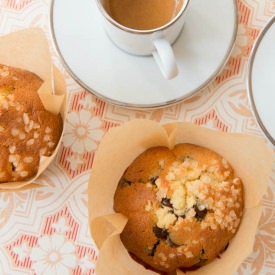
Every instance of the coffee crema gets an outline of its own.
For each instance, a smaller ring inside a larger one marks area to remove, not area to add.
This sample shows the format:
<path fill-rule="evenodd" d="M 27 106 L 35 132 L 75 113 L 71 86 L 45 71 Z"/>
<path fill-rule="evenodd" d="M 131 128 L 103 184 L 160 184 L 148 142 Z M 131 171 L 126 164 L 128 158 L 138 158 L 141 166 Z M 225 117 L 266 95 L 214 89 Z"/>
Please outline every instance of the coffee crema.
<path fill-rule="evenodd" d="M 102 0 L 102 4 L 106 11 L 115 21 L 124 26 L 132 29 L 141 30 L 149 30 L 153 29 L 158 28 L 170 22 L 178 13 L 181 10 L 184 0 Z"/>

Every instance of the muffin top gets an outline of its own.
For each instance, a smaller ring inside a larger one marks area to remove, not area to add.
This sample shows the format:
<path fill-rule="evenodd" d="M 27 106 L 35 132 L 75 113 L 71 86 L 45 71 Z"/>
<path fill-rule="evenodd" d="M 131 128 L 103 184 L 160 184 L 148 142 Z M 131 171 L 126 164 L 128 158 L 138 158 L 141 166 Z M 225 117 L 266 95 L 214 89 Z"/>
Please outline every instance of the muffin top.
<path fill-rule="evenodd" d="M 50 156 L 54 150 L 60 138 L 63 126 L 61 115 L 55 115 L 45 110 L 37 92 L 43 82 L 38 76 L 31 72 L 3 65 L 0 65 L 0 182 L 20 181 L 34 176 L 37 172 L 39 166 L 40 156 Z"/>
<path fill-rule="evenodd" d="M 184 270 L 192 268 L 197 268 L 210 262 L 223 252 L 236 232 L 240 223 L 243 209 L 243 188 L 241 180 L 235 176 L 231 165 L 223 158 L 216 153 L 206 148 L 190 144 L 179 144 L 172 150 L 162 147 L 151 148 L 136 158 L 123 175 L 118 185 L 114 198 L 114 210 L 125 215 L 129 219 L 121 235 L 121 239 L 124 245 L 132 256 L 146 267 L 166 274 L 179 268 Z"/>

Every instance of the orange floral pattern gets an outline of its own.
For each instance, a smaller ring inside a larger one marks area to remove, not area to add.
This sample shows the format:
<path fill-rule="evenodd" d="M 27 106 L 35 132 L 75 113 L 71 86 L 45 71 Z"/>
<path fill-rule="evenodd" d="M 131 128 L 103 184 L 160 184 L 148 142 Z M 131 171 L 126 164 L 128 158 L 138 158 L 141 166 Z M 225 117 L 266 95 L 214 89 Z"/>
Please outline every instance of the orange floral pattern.
<path fill-rule="evenodd" d="M 237 0 L 239 24 L 236 42 L 230 57 L 224 68 L 214 81 L 194 96 L 183 102 L 167 108 L 155 110 L 134 110 L 124 109 L 104 102 L 87 92 L 77 84 L 66 72 L 62 66 L 51 42 L 48 23 L 50 0 L 2 0 L 0 4 L 0 34 L 4 34 L 27 27 L 39 27 L 43 28 L 49 40 L 52 59 L 65 76 L 68 89 L 68 116 L 63 143 L 54 162 L 50 166 L 36 181 L 46 187 L 42 188 L 10 193 L 0 193 L 0 264 L 0 274 L 59 274 L 94 274 L 94 268 L 97 257 L 97 250 L 90 236 L 87 215 L 87 183 L 97 147 L 105 133 L 111 128 L 136 118 L 147 118 L 163 123 L 179 121 L 189 121 L 197 124 L 227 132 L 239 132 L 258 135 L 262 134 L 250 108 L 246 86 L 246 70 L 249 56 L 255 40 L 268 19 L 275 14 L 275 7 L 274 0 Z M 269 188 L 263 200 L 263 208 L 253 251 L 240 267 L 236 274 L 240 275 L 249 274 L 275 274 L 275 167 L 271 176 Z"/>

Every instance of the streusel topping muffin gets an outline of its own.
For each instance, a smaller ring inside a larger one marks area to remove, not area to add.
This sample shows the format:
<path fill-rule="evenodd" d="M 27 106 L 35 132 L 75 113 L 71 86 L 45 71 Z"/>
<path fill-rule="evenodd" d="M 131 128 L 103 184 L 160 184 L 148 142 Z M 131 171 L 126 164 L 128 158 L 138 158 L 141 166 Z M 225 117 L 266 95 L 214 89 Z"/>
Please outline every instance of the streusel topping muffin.
<path fill-rule="evenodd" d="M 244 205 L 243 196 L 243 187 L 241 179 L 235 176 L 233 168 L 222 156 L 206 148 L 190 144 L 178 144 L 173 150 L 163 147 L 157 147 L 149 149 L 135 159 L 125 172 L 118 185 L 114 198 L 114 210 L 125 215 L 129 219 L 121 235 L 122 242 L 132 256 L 146 267 L 150 268 L 164 274 L 172 272 L 179 268 L 184 270 L 192 268 L 197 268 L 208 263 L 220 255 L 227 247 L 230 241 L 237 231 L 241 220 Z"/>

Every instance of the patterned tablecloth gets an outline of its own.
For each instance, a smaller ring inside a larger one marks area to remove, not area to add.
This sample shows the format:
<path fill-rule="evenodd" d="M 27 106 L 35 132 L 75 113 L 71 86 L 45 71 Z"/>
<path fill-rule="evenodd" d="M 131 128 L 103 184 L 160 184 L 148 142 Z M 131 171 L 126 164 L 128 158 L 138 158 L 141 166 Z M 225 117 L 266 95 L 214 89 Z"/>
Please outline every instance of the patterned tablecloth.
<path fill-rule="evenodd" d="M 253 44 L 263 26 L 275 12 L 275 0 L 238 0 L 238 7 L 239 23 L 236 43 L 230 58 L 223 70 L 210 85 L 190 99 L 169 108 L 146 111 L 128 110 L 108 104 L 96 98 L 79 86 L 64 70 L 50 40 L 49 19 L 49 12 L 50 0 L 0 0 L 0 35 L 28 27 L 41 27 L 46 33 L 49 40 L 52 57 L 55 63 L 65 75 L 68 89 L 68 113 L 62 145 L 55 160 L 37 181 L 46 186 L 42 188 L 10 193 L 5 192 L 0 194 L 0 274 L 94 274 L 94 268 L 97 257 L 97 250 L 90 235 L 87 217 L 87 184 L 95 153 L 102 138 L 108 129 L 136 118 L 147 118 L 163 123 L 178 121 L 187 121 L 228 132 L 240 132 L 261 136 L 261 132 L 253 116 L 249 103 L 246 86 L 246 76 L 248 60 Z M 236 274 L 275 274 L 275 169 L 273 169 L 271 180 L 263 201 L 263 211 L 257 233 L 253 252 L 243 263 Z"/>

